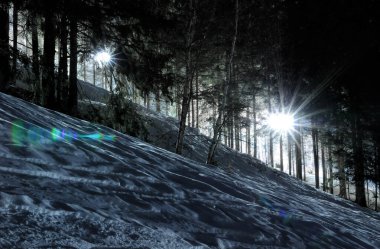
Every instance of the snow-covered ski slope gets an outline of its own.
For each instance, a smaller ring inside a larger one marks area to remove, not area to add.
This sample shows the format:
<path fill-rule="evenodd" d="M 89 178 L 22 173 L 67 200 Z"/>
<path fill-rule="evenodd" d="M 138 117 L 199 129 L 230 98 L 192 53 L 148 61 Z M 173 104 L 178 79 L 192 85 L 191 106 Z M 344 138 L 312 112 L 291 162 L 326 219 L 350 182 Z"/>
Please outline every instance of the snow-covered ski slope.
<path fill-rule="evenodd" d="M 106 128 L 41 108 L 9 96 L 0 93 L 0 248 L 245 248 L 380 248 L 380 216 L 374 212 L 316 190 L 282 173 L 265 167 L 246 157 L 241 160 L 240 168 L 229 173 L 214 167 L 203 165 Z"/>

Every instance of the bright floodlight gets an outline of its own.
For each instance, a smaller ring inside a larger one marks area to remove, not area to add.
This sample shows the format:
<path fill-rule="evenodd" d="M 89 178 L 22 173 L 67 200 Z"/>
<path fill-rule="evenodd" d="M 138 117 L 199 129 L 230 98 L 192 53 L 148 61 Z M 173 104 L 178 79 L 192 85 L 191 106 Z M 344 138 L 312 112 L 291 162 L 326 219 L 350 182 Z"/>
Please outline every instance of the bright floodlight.
<path fill-rule="evenodd" d="M 104 51 L 101 51 L 96 54 L 94 58 L 99 64 L 104 64 L 102 65 L 108 64 L 111 60 L 111 56 L 108 52 Z"/>
<path fill-rule="evenodd" d="M 269 115 L 268 124 L 270 127 L 272 129 L 279 132 L 286 132 L 292 130 L 294 125 L 294 121 L 293 116 L 289 114 L 279 113 L 273 113 Z"/>

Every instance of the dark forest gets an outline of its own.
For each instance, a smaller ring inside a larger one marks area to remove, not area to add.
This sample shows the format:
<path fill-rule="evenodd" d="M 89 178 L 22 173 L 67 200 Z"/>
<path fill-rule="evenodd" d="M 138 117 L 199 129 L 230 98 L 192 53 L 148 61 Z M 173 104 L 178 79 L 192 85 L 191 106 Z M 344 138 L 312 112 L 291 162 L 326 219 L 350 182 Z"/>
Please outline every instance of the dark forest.
<path fill-rule="evenodd" d="M 144 139 L 144 126 L 131 103 L 139 103 L 151 109 L 175 117 L 179 123 L 175 148 L 177 154 L 183 154 L 185 131 L 190 127 L 206 131 L 211 140 L 208 155 L 204 160 L 207 164 L 219 166 L 214 156 L 220 143 L 264 161 L 270 166 L 286 172 L 305 181 L 305 164 L 309 165 L 315 176 L 315 187 L 333 194 L 333 181 L 337 182 L 340 196 L 348 199 L 347 184 L 352 183 L 355 188 L 354 201 L 363 207 L 370 206 L 376 210 L 380 177 L 380 102 L 378 95 L 380 60 L 380 2 L 373 0 L 357 1 L 339 0 L 335 1 L 247 0 L 206 1 L 194 0 L 133 1 L 125 0 L 2 0 L 0 4 L 0 90 L 53 110 L 103 124 L 128 134 Z M 101 86 L 111 94 L 106 103 L 109 116 L 101 118 L 95 109 L 87 116 L 80 112 L 78 80 Z M 268 116 L 272 113 L 291 115 L 295 122 L 289 131 L 267 129 Z M 368 182 L 374 184 L 372 196 L 376 201 L 371 204 L 367 196 Z M 26 89 L 17 88 L 18 80 L 30 86 Z M 310 152 L 305 160 L 305 150 Z"/>

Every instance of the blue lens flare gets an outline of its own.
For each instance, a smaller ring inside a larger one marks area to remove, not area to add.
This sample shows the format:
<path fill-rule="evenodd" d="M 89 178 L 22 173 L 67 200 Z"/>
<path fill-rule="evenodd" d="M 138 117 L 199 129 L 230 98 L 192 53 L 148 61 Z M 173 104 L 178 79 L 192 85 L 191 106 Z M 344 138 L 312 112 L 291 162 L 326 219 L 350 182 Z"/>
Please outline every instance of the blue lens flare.
<path fill-rule="evenodd" d="M 67 142 L 71 142 L 74 140 L 82 139 L 98 141 L 116 141 L 116 135 L 107 135 L 103 133 L 99 132 L 88 134 L 79 134 L 73 130 L 67 129 L 62 129 L 54 127 L 49 130 L 47 130 L 41 127 L 27 124 L 20 120 L 17 120 L 11 123 L 11 138 L 13 145 L 18 146 L 35 145 L 39 145 L 62 141 Z"/>

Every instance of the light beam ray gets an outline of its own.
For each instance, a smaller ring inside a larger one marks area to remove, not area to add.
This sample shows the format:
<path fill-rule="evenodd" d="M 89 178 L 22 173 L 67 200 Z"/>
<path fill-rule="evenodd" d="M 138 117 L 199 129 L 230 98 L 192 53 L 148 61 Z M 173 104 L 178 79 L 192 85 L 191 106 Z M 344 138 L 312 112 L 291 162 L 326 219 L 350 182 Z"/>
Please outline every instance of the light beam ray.
<path fill-rule="evenodd" d="M 304 109 L 312 101 L 321 94 L 324 90 L 346 70 L 348 66 L 348 63 L 344 63 L 344 64 L 327 75 L 327 76 L 312 92 L 297 108 L 294 112 L 295 116 L 296 115 Z M 296 95 L 292 96 L 295 97 Z"/>

